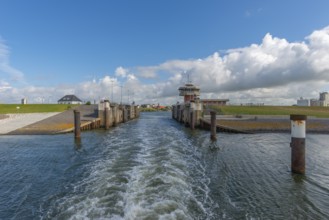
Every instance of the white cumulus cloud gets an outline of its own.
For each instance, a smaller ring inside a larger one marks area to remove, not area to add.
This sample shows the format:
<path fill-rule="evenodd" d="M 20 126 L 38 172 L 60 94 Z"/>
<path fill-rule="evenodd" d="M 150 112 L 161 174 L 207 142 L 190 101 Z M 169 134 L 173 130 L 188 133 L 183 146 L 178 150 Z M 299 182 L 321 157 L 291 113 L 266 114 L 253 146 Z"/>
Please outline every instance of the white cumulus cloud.
<path fill-rule="evenodd" d="M 8 47 L 5 43 L 3 39 L 0 36 L 0 78 L 1 80 L 14 81 L 19 81 L 23 80 L 24 76 L 24 74 L 20 71 L 11 66 L 9 61 L 10 51 Z"/>
<path fill-rule="evenodd" d="M 118 67 L 115 71 L 115 75 L 118 77 L 123 77 L 123 78 L 127 76 L 128 72 L 128 70 L 120 66 L 121 67 Z"/>
<path fill-rule="evenodd" d="M 304 42 L 290 42 L 285 39 L 275 37 L 267 33 L 259 44 L 253 44 L 246 47 L 227 50 L 222 56 L 216 52 L 208 57 L 191 60 L 173 60 L 165 62 L 157 66 L 148 66 L 136 68 L 136 74 L 147 72 L 147 74 L 154 75 L 165 72 L 172 75 L 164 82 L 154 84 L 157 88 L 157 94 L 159 97 L 166 98 L 177 96 L 177 89 L 183 82 L 187 80 L 183 73 L 187 71 L 194 84 L 200 85 L 203 97 L 222 97 L 241 100 L 256 101 L 261 101 L 268 100 L 270 104 L 274 102 L 279 103 L 292 103 L 300 96 L 312 97 L 322 90 L 324 90 L 328 87 L 329 75 L 329 27 L 315 31 L 305 38 Z"/>
<path fill-rule="evenodd" d="M 37 87 L 32 86 L 23 88 L 16 88 L 11 85 L 9 79 L 0 78 L 0 102 L 8 100 L 19 100 L 27 95 L 32 100 L 40 100 L 40 97 L 52 97 L 53 102 L 68 93 L 75 93 L 82 99 L 86 101 L 98 100 L 102 98 L 113 98 L 115 102 L 124 102 L 151 103 L 172 104 L 181 99 L 178 95 L 178 88 L 187 81 L 187 74 L 194 84 L 198 85 L 201 89 L 202 98 L 229 98 L 235 104 L 251 102 L 270 104 L 296 104 L 296 99 L 302 96 L 306 98 L 318 98 L 318 93 L 329 90 L 329 27 L 314 31 L 301 42 L 290 42 L 286 39 L 273 36 L 268 33 L 257 43 L 241 48 L 233 48 L 221 53 L 216 52 L 206 57 L 186 60 L 170 60 L 154 66 L 125 67 L 119 66 L 115 71 L 114 76 L 107 75 L 100 79 L 82 82 L 76 85 L 59 85 L 53 88 Z M 8 64 L 9 50 L 0 40 L 0 73 L 11 77 L 22 75 Z M 153 80 L 146 82 L 144 78 Z"/>

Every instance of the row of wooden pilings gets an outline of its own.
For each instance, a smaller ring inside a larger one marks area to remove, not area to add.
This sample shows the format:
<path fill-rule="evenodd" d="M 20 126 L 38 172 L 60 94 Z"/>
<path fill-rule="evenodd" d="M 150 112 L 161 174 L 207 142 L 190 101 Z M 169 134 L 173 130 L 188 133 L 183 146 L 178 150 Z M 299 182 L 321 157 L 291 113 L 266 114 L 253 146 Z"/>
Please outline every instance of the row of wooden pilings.
<path fill-rule="evenodd" d="M 202 125 L 201 121 L 203 112 L 202 104 L 198 102 L 192 102 L 188 103 L 179 105 L 178 104 L 173 106 L 172 111 L 172 118 L 185 125 L 186 127 L 190 127 L 193 131 L 196 127 L 200 127 Z M 217 140 L 216 130 L 217 132 L 216 119 L 216 114 L 215 110 L 210 112 L 211 117 L 210 130 L 210 138 L 213 142 Z"/>
<path fill-rule="evenodd" d="M 173 105 L 172 108 L 172 118 L 185 125 L 186 127 L 190 127 L 191 129 L 195 129 L 195 128 L 200 126 L 200 120 L 202 117 L 202 104 L 198 101 L 192 101 L 189 103 Z"/>
<path fill-rule="evenodd" d="M 79 110 L 74 110 L 74 135 L 75 139 L 81 139 L 81 130 L 90 130 L 104 127 L 107 131 L 111 126 L 115 126 L 120 123 L 124 123 L 128 121 L 139 117 L 139 111 L 137 106 L 129 105 L 118 105 L 114 104 L 112 105 L 105 103 L 104 107 L 98 109 L 98 118 L 81 125 L 81 114 Z"/>
<path fill-rule="evenodd" d="M 299 174 L 305 174 L 305 154 L 306 122 L 307 116 L 303 115 L 290 115 L 291 127 L 291 141 L 290 145 L 291 149 L 291 172 Z M 210 138 L 214 143 L 217 139 L 217 126 L 216 111 L 210 111 Z M 184 119 L 184 110 L 180 109 L 179 104 L 173 107 L 172 117 L 178 121 L 183 122 L 186 126 L 186 122 Z M 198 121 L 199 120 L 195 121 L 196 117 L 195 118 L 193 109 L 190 113 L 190 118 L 189 123 L 192 130 L 195 126 L 195 124 L 201 125 Z"/>

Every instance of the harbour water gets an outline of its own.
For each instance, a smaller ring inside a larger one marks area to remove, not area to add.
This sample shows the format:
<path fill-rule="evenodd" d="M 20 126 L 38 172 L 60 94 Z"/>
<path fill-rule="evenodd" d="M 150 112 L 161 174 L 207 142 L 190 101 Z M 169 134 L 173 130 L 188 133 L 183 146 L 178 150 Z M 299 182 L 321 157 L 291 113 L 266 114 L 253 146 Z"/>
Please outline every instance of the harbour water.
<path fill-rule="evenodd" d="M 139 119 L 126 123 L 107 131 L 94 131 L 82 133 L 82 143 L 75 143 L 72 134 L 49 136 L 0 136 L 0 219 L 329 219 L 329 172 L 328 168 L 329 150 L 329 135 L 307 135 L 306 146 L 306 176 L 292 175 L 290 171 L 290 134 L 266 134 L 244 135 L 218 133 L 217 148 L 210 148 L 209 132 L 198 130 L 192 131 L 171 119 L 171 113 L 143 113 Z"/>

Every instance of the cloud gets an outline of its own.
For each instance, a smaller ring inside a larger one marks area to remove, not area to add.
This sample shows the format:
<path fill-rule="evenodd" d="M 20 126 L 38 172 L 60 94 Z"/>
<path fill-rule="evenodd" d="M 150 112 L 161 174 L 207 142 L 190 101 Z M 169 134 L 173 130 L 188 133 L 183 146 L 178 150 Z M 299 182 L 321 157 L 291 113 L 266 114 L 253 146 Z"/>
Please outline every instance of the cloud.
<path fill-rule="evenodd" d="M 245 11 L 245 16 L 248 17 L 252 16 L 251 15 L 251 12 L 248 10 Z"/>
<path fill-rule="evenodd" d="M 244 15 L 246 18 L 249 18 L 253 16 L 254 15 L 261 13 L 263 10 L 262 8 L 256 8 L 258 9 L 245 10 Z"/>
<path fill-rule="evenodd" d="M 156 72 L 158 69 L 158 67 L 137 67 L 137 71 L 139 74 L 137 75 L 143 78 L 149 79 L 156 78 L 157 76 Z"/>
<path fill-rule="evenodd" d="M 115 73 L 115 74 L 117 77 L 121 77 L 125 78 L 127 75 L 129 71 L 127 70 L 129 69 L 126 69 L 120 66 L 121 67 L 116 68 Z"/>
<path fill-rule="evenodd" d="M 0 92 L 4 92 L 8 90 L 12 89 L 12 88 L 8 82 L 4 81 L 0 81 Z"/>
<path fill-rule="evenodd" d="M 40 97 L 52 97 L 52 101 L 56 101 L 65 94 L 74 93 L 87 102 L 104 98 L 113 98 L 115 102 L 129 102 L 133 100 L 139 103 L 151 103 L 172 104 L 183 99 L 178 94 L 178 88 L 187 81 L 186 72 L 194 84 L 198 85 L 201 89 L 201 98 L 229 98 L 235 104 L 251 102 L 270 104 L 296 104 L 296 99 L 302 96 L 306 98 L 318 98 L 318 93 L 327 90 L 329 86 L 329 27 L 314 31 L 301 42 L 290 42 L 283 38 L 279 38 L 267 33 L 260 42 L 241 48 L 235 48 L 215 53 L 203 58 L 184 60 L 170 60 L 154 66 L 123 67 L 119 66 L 115 71 L 115 76 L 107 75 L 100 79 L 82 82 L 76 85 L 61 85 L 51 88 L 33 86 L 21 88 L 15 88 L 6 80 L 0 81 L 0 102 L 7 101 L 16 102 L 27 95 L 29 100 L 41 101 Z M 8 49 L 1 44 L 0 55 L 1 62 L 8 58 Z M 145 78 L 152 79 L 156 78 L 159 82 L 145 83 Z"/>
<path fill-rule="evenodd" d="M 258 94 L 267 91 L 271 91 L 267 96 L 266 100 L 274 101 L 279 100 L 277 95 L 280 94 L 281 101 L 277 101 L 277 103 L 290 101 L 295 99 L 300 96 L 310 97 L 328 86 L 329 78 L 329 26 L 320 30 L 315 31 L 305 38 L 304 42 L 289 42 L 285 39 L 274 37 L 268 32 L 259 44 L 255 44 L 242 48 L 238 48 L 227 50 L 222 56 L 217 52 L 203 59 L 185 60 L 173 60 L 165 62 L 157 66 L 138 67 L 137 71 L 151 75 L 156 75 L 165 72 L 172 75 L 164 82 L 153 84 L 158 88 L 157 93 L 160 97 L 165 98 L 177 96 L 177 89 L 183 82 L 187 80 L 183 73 L 187 71 L 195 84 L 200 86 L 203 96 L 207 96 L 231 98 L 236 98 L 240 94 L 245 94 L 244 99 L 255 100 L 262 98 Z M 280 92 L 285 90 L 285 95 Z"/>
<path fill-rule="evenodd" d="M 20 71 L 11 66 L 9 60 L 10 52 L 8 47 L 5 43 L 3 39 L 0 37 L 0 79 L 4 80 L 5 79 L 9 81 L 14 81 L 14 82 L 23 80 L 24 76 L 24 74 Z"/>

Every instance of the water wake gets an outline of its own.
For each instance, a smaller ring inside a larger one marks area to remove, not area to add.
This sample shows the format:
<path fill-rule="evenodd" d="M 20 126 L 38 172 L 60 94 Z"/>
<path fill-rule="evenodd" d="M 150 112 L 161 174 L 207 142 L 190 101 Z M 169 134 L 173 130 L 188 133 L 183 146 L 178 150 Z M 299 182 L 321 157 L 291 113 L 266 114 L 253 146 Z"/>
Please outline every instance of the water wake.
<path fill-rule="evenodd" d="M 204 163 L 199 160 L 198 150 L 184 132 L 170 125 L 171 121 L 164 121 L 170 124 L 163 129 L 159 129 L 159 120 L 153 118 L 152 123 L 144 123 L 145 118 L 139 121 L 126 124 L 109 132 L 103 142 L 103 157 L 89 164 L 88 176 L 73 185 L 73 192 L 56 201 L 46 218 L 71 219 L 93 219 L 97 218 L 102 219 L 207 219 L 211 214 L 210 206 L 212 202 L 209 196 L 209 180 L 206 176 Z"/>

